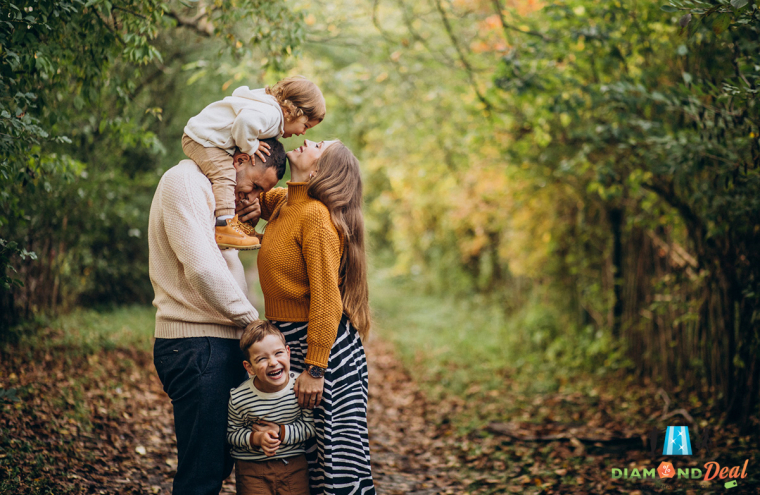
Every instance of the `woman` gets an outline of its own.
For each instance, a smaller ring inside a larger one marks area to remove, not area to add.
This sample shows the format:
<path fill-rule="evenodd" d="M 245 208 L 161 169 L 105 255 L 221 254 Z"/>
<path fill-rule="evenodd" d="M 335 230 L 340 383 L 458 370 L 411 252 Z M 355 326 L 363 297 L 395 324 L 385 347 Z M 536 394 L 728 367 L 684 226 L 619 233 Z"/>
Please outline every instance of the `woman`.
<path fill-rule="evenodd" d="M 317 435 L 308 452 L 312 493 L 336 494 L 351 493 L 375 493 L 371 474 L 366 412 L 368 389 L 367 364 L 360 337 L 365 339 L 370 329 L 363 218 L 361 210 L 362 186 L 358 161 L 347 147 L 338 141 L 316 143 L 306 140 L 303 145 L 287 154 L 291 168 L 291 179 L 286 188 L 277 188 L 260 195 L 261 218 L 269 221 L 258 257 L 258 269 L 265 300 L 266 315 L 284 334 L 291 349 L 291 368 L 300 374 L 295 389 L 301 407 L 313 408 Z"/>

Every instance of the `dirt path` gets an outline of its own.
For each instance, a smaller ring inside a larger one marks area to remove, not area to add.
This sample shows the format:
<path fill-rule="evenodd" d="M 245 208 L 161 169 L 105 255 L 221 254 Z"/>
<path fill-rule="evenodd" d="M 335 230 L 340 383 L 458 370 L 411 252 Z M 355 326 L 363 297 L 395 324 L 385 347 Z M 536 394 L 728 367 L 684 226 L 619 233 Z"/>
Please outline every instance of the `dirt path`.
<path fill-rule="evenodd" d="M 469 492 L 478 494 L 509 493 L 581 494 L 620 493 L 719 493 L 723 484 L 693 481 L 670 484 L 611 479 L 609 470 L 617 466 L 657 466 L 662 457 L 653 458 L 641 443 L 621 445 L 599 441 L 580 443 L 577 438 L 623 437 L 636 439 L 644 430 L 634 430 L 624 421 L 627 417 L 644 418 L 663 415 L 660 404 L 643 399 L 634 404 L 628 389 L 627 410 L 619 411 L 619 396 L 605 391 L 593 396 L 557 392 L 531 396 L 507 395 L 508 400 L 519 399 L 522 412 L 505 423 L 493 423 L 485 428 L 504 430 L 494 435 L 484 435 L 482 429 L 459 433 L 453 419 L 458 415 L 474 418 L 496 402 L 474 391 L 465 398 L 450 396 L 437 403 L 429 402 L 400 364 L 389 344 L 373 338 L 367 345 L 370 374 L 369 422 L 373 472 L 380 495 L 459 493 Z M 0 392 L 18 389 L 18 401 L 0 393 L 0 493 L 18 495 L 65 494 L 134 495 L 171 493 L 171 481 L 176 469 L 176 450 L 170 401 L 163 391 L 153 367 L 151 352 L 131 349 L 90 350 L 60 347 L 46 349 L 0 349 Z M 752 438 L 721 430 L 709 459 L 719 461 L 722 466 L 741 465 L 749 456 L 751 466 L 756 464 L 758 451 Z M 757 493 L 757 477 L 752 471 L 735 493 Z M 537 442 L 532 439 L 559 435 L 572 441 Z M 700 467 L 708 458 L 689 459 L 689 467 Z M 234 480 L 227 480 L 223 493 L 234 493 Z M 724 442 L 739 437 L 738 447 Z M 55 335 L 42 335 L 46 340 L 55 341 Z"/>

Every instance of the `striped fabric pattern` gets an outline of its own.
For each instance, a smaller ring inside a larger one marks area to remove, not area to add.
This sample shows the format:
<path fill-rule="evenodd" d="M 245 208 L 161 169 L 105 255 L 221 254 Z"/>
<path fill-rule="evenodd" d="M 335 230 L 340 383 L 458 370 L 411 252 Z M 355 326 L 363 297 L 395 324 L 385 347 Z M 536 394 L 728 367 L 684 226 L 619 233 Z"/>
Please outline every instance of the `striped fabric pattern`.
<path fill-rule="evenodd" d="M 307 442 L 307 458 L 309 462 L 310 480 L 312 493 L 331 495 L 376 494 L 371 472 L 367 421 L 368 375 L 366 357 L 359 335 L 344 314 L 341 320 L 336 339 L 331 349 L 321 404 L 313 410 L 317 436 Z M 302 373 L 307 349 L 307 323 L 273 322 L 283 333 L 291 350 L 291 370 Z"/>
<path fill-rule="evenodd" d="M 279 392 L 271 393 L 262 392 L 255 387 L 253 377 L 247 380 L 237 388 L 231 391 L 228 409 L 228 418 L 227 441 L 232 447 L 231 454 L 233 458 L 250 461 L 258 461 L 292 457 L 306 452 L 305 445 L 306 440 L 315 436 L 315 428 L 312 411 L 299 408 L 293 388 L 299 374 L 291 370 L 288 385 Z M 250 446 L 251 425 L 260 420 L 265 420 L 284 426 L 285 433 L 275 456 L 266 456 L 259 448 Z"/>

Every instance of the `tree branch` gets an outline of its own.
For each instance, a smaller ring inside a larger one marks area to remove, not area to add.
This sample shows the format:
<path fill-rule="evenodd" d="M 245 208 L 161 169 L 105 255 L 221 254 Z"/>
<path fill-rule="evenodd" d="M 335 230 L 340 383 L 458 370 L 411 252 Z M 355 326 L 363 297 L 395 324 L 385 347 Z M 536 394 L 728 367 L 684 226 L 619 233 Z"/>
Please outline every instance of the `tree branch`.
<path fill-rule="evenodd" d="M 522 34 L 526 34 L 537 37 L 541 39 L 546 42 L 557 41 L 551 38 L 550 38 L 539 32 L 530 30 L 524 31 L 521 29 L 506 22 L 501 4 L 499 0 L 493 0 L 494 8 L 496 12 L 499 17 L 501 24 L 505 32 L 505 37 L 509 38 L 508 37 L 508 31 L 511 30 Z"/>
<path fill-rule="evenodd" d="M 173 11 L 166 11 L 165 15 L 175 20 L 178 26 L 188 28 L 194 31 L 198 34 L 205 37 L 211 37 L 213 34 L 213 26 L 209 23 L 200 23 L 207 15 L 206 11 L 192 18 L 184 18 L 175 12 Z"/>
<path fill-rule="evenodd" d="M 473 74 L 474 72 L 472 67 L 466 57 L 463 50 L 458 41 L 440 0 L 434 0 L 435 5 L 439 13 L 447 33 L 458 55 L 459 60 L 466 70 L 470 84 L 475 92 L 477 97 L 485 107 L 486 113 L 490 116 L 493 106 L 487 98 L 481 93 Z"/>
<path fill-rule="evenodd" d="M 137 17 L 139 17 L 143 19 L 148 19 L 148 17 L 144 15 L 124 8 L 117 6 L 116 6 L 111 7 L 115 10 L 119 10 Z"/>
<path fill-rule="evenodd" d="M 402 11 L 404 22 L 413 39 L 421 43 L 423 46 L 437 62 L 447 67 L 453 65 L 454 61 L 444 52 L 437 52 L 432 49 L 426 39 L 424 38 L 414 29 L 412 20 L 409 15 L 405 6 L 405 2 L 402 0 L 397 0 L 397 4 Z M 438 58 L 439 54 L 443 58 Z"/>
<path fill-rule="evenodd" d="M 94 10 L 95 15 L 100 22 L 104 26 L 108 29 L 121 44 L 122 46 L 126 46 L 126 44 L 119 33 L 118 33 L 101 17 L 100 13 L 96 10 Z"/>

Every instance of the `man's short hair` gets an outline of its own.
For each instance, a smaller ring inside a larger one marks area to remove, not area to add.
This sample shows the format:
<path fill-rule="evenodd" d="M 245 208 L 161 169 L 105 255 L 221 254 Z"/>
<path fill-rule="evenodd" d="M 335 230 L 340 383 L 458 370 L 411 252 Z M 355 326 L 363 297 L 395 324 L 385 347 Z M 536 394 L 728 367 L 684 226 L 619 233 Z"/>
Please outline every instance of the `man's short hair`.
<path fill-rule="evenodd" d="M 271 146 L 269 148 L 270 155 L 263 153 L 266 157 L 266 162 L 262 163 L 266 168 L 275 167 L 277 179 L 281 180 L 285 173 L 286 167 L 286 161 L 287 161 L 284 147 L 278 139 L 274 138 L 267 138 L 259 140 Z M 253 155 L 256 162 L 260 161 L 257 155 Z"/>
<path fill-rule="evenodd" d="M 251 358 L 250 353 L 250 347 L 254 344 L 263 340 L 266 336 L 273 335 L 279 337 L 284 345 L 287 345 L 285 337 L 274 324 L 267 320 L 256 320 L 247 327 L 240 339 L 240 348 L 248 361 L 250 362 Z"/>

